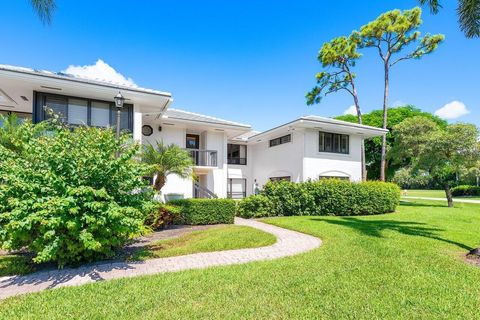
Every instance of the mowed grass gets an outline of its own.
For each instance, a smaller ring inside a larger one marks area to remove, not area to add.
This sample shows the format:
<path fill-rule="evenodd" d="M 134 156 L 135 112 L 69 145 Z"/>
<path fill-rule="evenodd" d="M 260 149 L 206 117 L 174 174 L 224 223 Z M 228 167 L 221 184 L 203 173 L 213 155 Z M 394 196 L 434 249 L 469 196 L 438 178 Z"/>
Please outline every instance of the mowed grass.
<path fill-rule="evenodd" d="M 245 226 L 225 225 L 213 227 L 209 229 L 191 232 L 177 238 L 162 240 L 142 248 L 125 257 L 126 260 L 144 260 L 153 258 L 168 257 L 191 254 L 193 253 L 217 251 L 258 247 L 270 245 L 276 242 L 276 237 L 270 234 L 257 229 Z M 0 255 L 0 276 L 22 275 L 30 273 L 38 269 L 42 270 L 42 266 L 38 267 L 34 265 L 28 257 L 20 255 L 12 255 Z M 52 269 L 52 264 L 47 267 Z"/>
<path fill-rule="evenodd" d="M 308 253 L 283 259 L 230 266 L 102 282 L 78 287 L 64 288 L 9 299 L 0 303 L 0 319 L 63 319 L 67 318 L 100 319 L 292 319 L 478 319 L 480 304 L 480 268 L 463 262 L 463 258 L 468 249 L 480 244 L 480 205 L 458 203 L 455 208 L 446 208 L 443 203 L 412 201 L 399 206 L 397 213 L 375 216 L 349 217 L 283 217 L 265 219 L 269 223 L 318 236 L 324 241 L 321 247 Z"/>
<path fill-rule="evenodd" d="M 194 232 L 186 234 L 177 238 L 158 241 L 134 253 L 130 259 L 135 260 L 143 260 L 151 258 L 169 257 L 174 256 L 184 255 L 201 252 L 207 252 L 228 250 L 244 248 L 250 248 L 266 246 L 276 243 L 276 237 L 260 230 L 245 226 L 228 225 Z"/>
<path fill-rule="evenodd" d="M 427 197 L 438 198 L 442 198 L 446 199 L 445 191 L 443 190 L 407 190 L 407 196 L 416 197 Z M 456 198 L 461 199 L 465 199 L 480 200 L 480 197 L 475 197 L 471 196 L 473 197 L 453 197 Z"/>

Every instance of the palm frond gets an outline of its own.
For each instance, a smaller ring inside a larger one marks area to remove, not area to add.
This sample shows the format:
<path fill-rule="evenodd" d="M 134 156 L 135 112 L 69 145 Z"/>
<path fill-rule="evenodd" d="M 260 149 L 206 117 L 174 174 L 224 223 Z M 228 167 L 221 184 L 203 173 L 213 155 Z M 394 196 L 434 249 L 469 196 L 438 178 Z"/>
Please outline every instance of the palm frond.
<path fill-rule="evenodd" d="M 426 4 L 427 4 L 432 14 L 437 14 L 442 7 L 438 0 L 419 0 L 419 1 L 422 6 Z"/>
<path fill-rule="evenodd" d="M 54 12 L 56 8 L 56 5 L 55 0 L 30 0 L 32 6 L 42 22 L 42 23 L 47 24 L 51 24 L 52 17 Z"/>
<path fill-rule="evenodd" d="M 457 10 L 460 28 L 467 38 L 471 38 L 480 37 L 480 0 L 459 0 L 459 4 Z"/>

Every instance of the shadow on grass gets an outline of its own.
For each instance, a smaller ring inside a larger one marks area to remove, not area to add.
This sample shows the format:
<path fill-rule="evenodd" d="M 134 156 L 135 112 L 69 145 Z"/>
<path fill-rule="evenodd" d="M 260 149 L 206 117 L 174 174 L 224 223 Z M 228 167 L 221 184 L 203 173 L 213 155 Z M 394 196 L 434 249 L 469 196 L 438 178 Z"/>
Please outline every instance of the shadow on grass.
<path fill-rule="evenodd" d="M 439 203 L 425 203 L 417 201 L 403 200 L 401 200 L 400 203 L 401 206 L 412 207 L 439 207 L 448 208 L 446 200 L 444 201 L 446 202 L 439 201 L 435 201 Z"/>
<path fill-rule="evenodd" d="M 407 221 L 383 220 L 365 220 L 354 217 L 340 217 L 337 219 L 328 219 L 317 217 L 315 217 L 310 220 L 324 222 L 329 224 L 338 225 L 351 228 L 360 233 L 369 236 L 383 238 L 382 232 L 386 230 L 395 231 L 402 234 L 410 236 L 418 236 L 438 240 L 447 243 L 452 244 L 469 251 L 472 248 L 464 244 L 448 239 L 442 237 L 437 233 L 445 230 L 439 228 L 431 227 L 424 223 Z"/>

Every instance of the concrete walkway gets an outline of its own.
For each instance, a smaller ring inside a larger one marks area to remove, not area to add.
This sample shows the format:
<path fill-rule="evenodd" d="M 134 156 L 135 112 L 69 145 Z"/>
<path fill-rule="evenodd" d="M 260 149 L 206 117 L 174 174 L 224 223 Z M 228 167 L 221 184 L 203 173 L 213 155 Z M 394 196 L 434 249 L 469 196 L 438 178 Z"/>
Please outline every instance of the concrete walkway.
<path fill-rule="evenodd" d="M 79 268 L 39 272 L 23 276 L 0 277 L 0 299 L 22 294 L 36 292 L 59 287 L 80 285 L 100 281 L 121 278 L 193 269 L 199 269 L 211 267 L 246 263 L 254 261 L 277 259 L 302 253 L 316 248 L 321 245 L 321 239 L 312 236 L 251 220 L 236 218 L 234 224 L 252 227 L 272 234 L 277 237 L 277 242 L 270 246 L 255 248 L 192 254 L 183 256 L 153 259 L 139 262 L 117 262 L 83 266 Z"/>
<path fill-rule="evenodd" d="M 427 197 L 426 197 L 404 196 L 400 197 L 403 199 L 415 199 L 426 200 L 441 201 L 445 201 L 446 203 L 447 199 L 445 198 Z M 471 203 L 480 204 L 480 200 L 467 199 L 463 199 L 453 198 L 453 203 L 457 202 L 460 203 Z"/>

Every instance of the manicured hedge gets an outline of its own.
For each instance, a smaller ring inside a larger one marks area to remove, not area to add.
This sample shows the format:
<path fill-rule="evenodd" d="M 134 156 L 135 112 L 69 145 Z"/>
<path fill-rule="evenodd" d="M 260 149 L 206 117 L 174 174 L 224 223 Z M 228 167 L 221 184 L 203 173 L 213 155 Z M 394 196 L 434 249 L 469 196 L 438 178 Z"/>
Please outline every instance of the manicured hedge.
<path fill-rule="evenodd" d="M 218 224 L 223 223 L 230 224 L 234 222 L 235 210 L 236 205 L 234 200 L 228 199 L 182 199 L 180 200 L 174 200 L 169 202 L 168 204 L 180 207 L 180 217 L 178 223 L 192 225 L 197 225 Z"/>
<path fill-rule="evenodd" d="M 273 215 L 280 216 L 305 215 L 334 215 L 339 216 L 380 214 L 394 211 L 400 200 L 400 189 L 396 184 L 380 182 L 364 182 L 358 183 L 335 179 L 327 179 L 323 180 L 297 183 L 284 181 L 267 183 L 261 193 L 262 198 L 255 196 L 243 200 L 238 206 L 237 215 L 244 217 L 256 217 Z M 245 212 L 247 208 L 251 210 L 250 214 Z M 270 210 L 265 209 L 265 206 L 270 206 Z M 256 211 L 255 207 L 262 208 Z"/>
<path fill-rule="evenodd" d="M 455 196 L 480 196 L 480 187 L 468 185 L 462 185 L 452 188 L 452 195 Z"/>
<path fill-rule="evenodd" d="M 237 216 L 245 218 L 254 218 L 265 217 L 273 215 L 272 207 L 272 203 L 267 196 L 260 195 L 253 195 L 244 199 L 237 204 Z"/>

